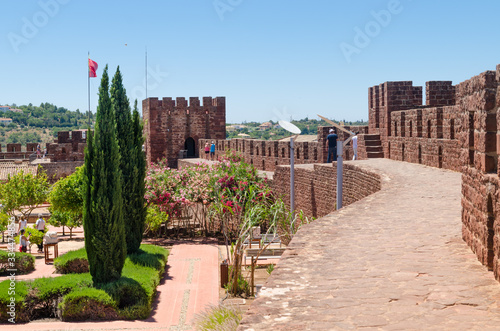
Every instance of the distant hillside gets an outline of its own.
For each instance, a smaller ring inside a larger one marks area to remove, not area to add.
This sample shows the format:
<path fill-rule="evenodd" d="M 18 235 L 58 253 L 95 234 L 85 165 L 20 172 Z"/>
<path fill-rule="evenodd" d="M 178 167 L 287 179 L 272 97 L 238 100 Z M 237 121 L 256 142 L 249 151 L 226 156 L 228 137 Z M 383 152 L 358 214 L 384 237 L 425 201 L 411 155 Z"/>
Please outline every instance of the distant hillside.
<path fill-rule="evenodd" d="M 238 138 L 251 138 L 267 140 L 278 140 L 290 136 L 290 133 L 279 127 L 277 122 L 269 121 L 271 128 L 267 129 L 264 129 L 260 127 L 263 123 L 255 122 L 244 122 L 240 124 L 227 124 L 226 137 L 227 139 Z M 294 124 L 301 130 L 302 135 L 317 135 L 318 126 L 330 126 L 325 121 L 305 118 L 300 120 L 292 121 L 290 122 Z M 343 121 L 342 124 L 349 126 L 359 126 L 368 125 L 368 123 L 363 121 L 357 121 L 353 122 Z M 341 123 L 340 121 L 332 120 L 337 123 Z"/>
<path fill-rule="evenodd" d="M 8 118 L 12 118 L 12 123 L 5 125 L 0 125 L 0 144 L 4 146 L 8 143 L 20 143 L 24 145 L 28 142 L 39 142 L 44 143 L 53 142 L 59 131 L 69 131 L 88 128 L 88 115 L 80 112 L 78 108 L 76 111 L 71 111 L 63 107 L 59 107 L 49 103 L 43 103 L 38 106 L 34 106 L 30 103 L 29 105 L 18 106 L 14 104 L 9 106 L 12 110 L 0 112 L 0 117 Z M 91 114 L 90 121 L 93 126 L 94 114 Z"/>

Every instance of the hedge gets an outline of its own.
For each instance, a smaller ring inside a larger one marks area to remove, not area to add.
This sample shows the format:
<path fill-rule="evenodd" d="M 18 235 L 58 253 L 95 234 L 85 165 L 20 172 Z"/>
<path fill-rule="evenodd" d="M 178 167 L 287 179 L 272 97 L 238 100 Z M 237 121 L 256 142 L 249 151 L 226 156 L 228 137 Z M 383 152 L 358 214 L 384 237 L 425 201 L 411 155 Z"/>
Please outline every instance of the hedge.
<path fill-rule="evenodd" d="M 30 272 L 34 270 L 35 258 L 31 254 L 19 252 L 11 252 L 0 250 L 0 276 L 8 276 L 11 272 L 8 271 L 8 269 L 15 269 L 16 275 L 25 274 Z M 15 260 L 8 260 L 13 258 Z M 14 263 L 12 266 L 12 262 Z"/>
<path fill-rule="evenodd" d="M 151 245 L 141 245 L 139 251 L 127 257 L 121 278 L 117 281 L 101 285 L 99 289 L 94 287 L 90 273 L 68 274 L 52 278 L 42 278 L 27 282 L 17 282 L 16 286 L 26 290 L 16 293 L 19 297 L 16 302 L 16 313 L 20 316 L 17 322 L 24 322 L 46 317 L 58 317 L 66 321 L 133 319 L 144 319 L 149 317 L 153 300 L 156 293 L 156 289 L 164 272 L 168 253 L 166 249 Z M 9 301 L 8 292 L 9 281 L 5 281 L 0 284 L 0 321 L 7 322 L 7 305 Z M 60 265 L 67 265 L 77 259 L 81 259 L 85 251 L 79 250 L 70 253 L 67 257 L 62 256 Z"/>
<path fill-rule="evenodd" d="M 54 260 L 54 266 L 57 272 L 62 274 L 77 273 L 89 273 L 89 268 L 87 254 L 85 248 L 81 248 L 81 249 L 70 251 Z"/>

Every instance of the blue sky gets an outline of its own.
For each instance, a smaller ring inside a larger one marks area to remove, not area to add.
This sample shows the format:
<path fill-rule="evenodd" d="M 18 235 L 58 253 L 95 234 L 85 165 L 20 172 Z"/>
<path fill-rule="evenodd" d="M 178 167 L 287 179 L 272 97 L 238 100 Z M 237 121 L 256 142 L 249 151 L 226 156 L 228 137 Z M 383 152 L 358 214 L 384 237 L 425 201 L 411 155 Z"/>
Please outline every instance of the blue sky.
<path fill-rule="evenodd" d="M 487 70 L 493 70 L 500 61 L 498 17 L 500 2 L 493 0 L 479 1 L 374 0 L 370 1 L 299 0 L 162 0 L 128 1 L 30 0 L 16 1 L 0 0 L 2 27 L 0 31 L 0 45 L 3 67 L 0 83 L 0 104 L 21 104 L 48 102 L 73 110 L 85 111 L 88 107 L 87 84 L 87 52 L 99 64 L 98 77 L 91 79 L 91 110 L 96 110 L 98 88 L 103 67 L 108 63 L 111 77 L 119 64 L 129 98 L 142 100 L 145 95 L 145 48 L 148 54 L 148 97 L 226 96 L 227 122 L 314 118 L 318 114 L 338 120 L 368 120 L 367 93 L 368 87 L 387 81 L 408 80 L 419 86 L 430 80 L 451 80 L 455 84 Z"/>

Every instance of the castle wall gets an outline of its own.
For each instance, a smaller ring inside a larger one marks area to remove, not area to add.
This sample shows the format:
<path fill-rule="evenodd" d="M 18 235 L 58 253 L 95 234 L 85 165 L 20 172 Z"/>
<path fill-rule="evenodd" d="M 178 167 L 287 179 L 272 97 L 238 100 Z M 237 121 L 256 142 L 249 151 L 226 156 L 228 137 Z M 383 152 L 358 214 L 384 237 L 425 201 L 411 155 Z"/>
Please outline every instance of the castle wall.
<path fill-rule="evenodd" d="M 493 271 L 496 279 L 500 281 L 500 217 L 498 163 L 498 142 L 500 138 L 497 131 L 499 118 L 500 102 L 500 96 L 498 92 L 500 88 L 500 64 L 495 71 L 487 71 L 456 86 L 456 99 L 462 110 L 462 118 L 464 130 L 460 134 L 460 140 L 463 141 L 461 159 L 463 165 L 462 174 L 462 236 L 481 262 Z"/>
<path fill-rule="evenodd" d="M 336 161 L 331 164 L 322 164 L 300 165 L 296 166 L 294 171 L 295 201 L 295 209 L 303 211 L 305 216 L 312 217 L 321 217 L 333 212 L 336 208 L 336 185 L 337 175 Z M 346 206 L 380 190 L 381 186 L 381 180 L 379 175 L 371 171 L 367 171 L 356 165 L 355 161 L 343 163 L 343 196 L 342 205 Z M 283 198 L 286 202 L 290 201 L 290 166 L 278 166 L 273 177 L 273 191 Z"/>
<path fill-rule="evenodd" d="M 156 98 L 150 98 L 143 100 L 144 133 L 146 137 L 145 146 L 146 156 L 148 164 L 166 158 L 170 167 L 177 167 L 177 162 L 180 150 L 188 150 L 192 157 L 199 157 L 199 139 L 225 139 L 225 97 L 218 97 L 214 99 L 205 96 L 201 105 L 199 98 L 191 97 L 188 102 L 185 98 L 178 98 L 174 100 L 167 98 L 160 100 Z"/>

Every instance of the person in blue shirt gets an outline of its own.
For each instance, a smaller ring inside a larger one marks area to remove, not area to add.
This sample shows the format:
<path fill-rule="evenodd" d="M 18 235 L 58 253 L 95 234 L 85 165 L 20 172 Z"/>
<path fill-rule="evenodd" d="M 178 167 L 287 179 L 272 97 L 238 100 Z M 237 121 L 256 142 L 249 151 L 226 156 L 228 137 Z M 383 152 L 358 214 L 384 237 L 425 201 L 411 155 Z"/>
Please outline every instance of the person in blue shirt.
<path fill-rule="evenodd" d="M 338 137 L 335 133 L 333 129 L 329 129 L 329 135 L 327 136 L 328 152 L 327 163 L 329 163 L 332 161 L 331 156 L 333 153 L 333 161 L 337 161 L 337 141 Z"/>
<path fill-rule="evenodd" d="M 210 157 L 212 161 L 214 160 L 215 152 L 215 144 L 213 140 L 210 147 Z"/>

